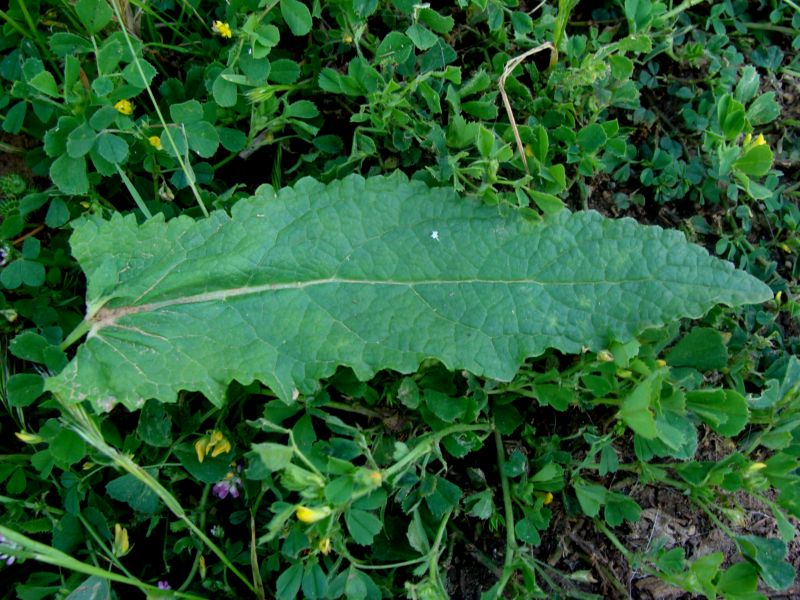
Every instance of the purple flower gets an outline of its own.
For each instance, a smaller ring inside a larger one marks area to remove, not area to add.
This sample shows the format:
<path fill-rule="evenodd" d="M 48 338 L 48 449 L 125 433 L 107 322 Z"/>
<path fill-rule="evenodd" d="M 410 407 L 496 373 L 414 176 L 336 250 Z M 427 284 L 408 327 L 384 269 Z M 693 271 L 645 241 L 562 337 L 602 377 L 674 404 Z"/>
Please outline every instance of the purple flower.
<path fill-rule="evenodd" d="M 0 553 L 0 561 L 5 562 L 5 566 L 11 566 L 15 562 L 16 558 L 15 556 L 4 553 Z M 6 540 L 6 538 L 0 533 L 0 544 L 5 544 L 11 548 L 16 550 L 17 545 L 12 542 Z"/>
<path fill-rule="evenodd" d="M 218 483 L 214 484 L 214 488 L 211 490 L 217 498 L 221 500 L 227 498 L 229 494 L 233 498 L 239 498 L 239 489 L 242 485 L 242 481 L 237 474 L 242 471 L 242 466 L 240 465 L 233 470 L 228 472 L 224 479 Z M 232 463 L 231 466 L 235 466 L 236 463 Z"/>
<path fill-rule="evenodd" d="M 229 495 L 234 498 L 238 498 L 240 494 L 239 488 L 242 484 L 241 479 L 232 472 L 230 472 L 226 475 L 225 479 L 215 484 L 212 490 L 213 494 L 219 498 L 224 499 Z"/>
<path fill-rule="evenodd" d="M 164 580 L 162 581 L 158 581 L 157 584 L 157 588 L 163 590 L 171 590 L 171 587 L 168 581 Z"/>

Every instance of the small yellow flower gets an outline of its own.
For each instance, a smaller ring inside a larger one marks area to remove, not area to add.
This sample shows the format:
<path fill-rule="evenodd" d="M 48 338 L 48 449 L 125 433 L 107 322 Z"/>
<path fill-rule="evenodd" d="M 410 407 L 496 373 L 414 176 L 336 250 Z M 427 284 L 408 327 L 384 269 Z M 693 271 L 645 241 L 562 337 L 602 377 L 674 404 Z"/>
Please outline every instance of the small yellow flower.
<path fill-rule="evenodd" d="M 212 31 L 222 37 L 228 39 L 232 38 L 232 31 L 230 25 L 226 22 L 215 20 L 212 25 Z"/>
<path fill-rule="evenodd" d="M 127 116 L 133 114 L 133 105 L 130 101 L 126 99 L 122 99 L 115 103 L 114 107 L 119 113 Z"/>
<path fill-rule="evenodd" d="M 216 457 L 223 453 L 227 453 L 231 452 L 232 448 L 231 444 L 228 440 L 223 438 L 223 440 L 215 444 L 212 452 L 211 453 L 212 458 Z"/>
<path fill-rule="evenodd" d="M 196 441 L 194 445 L 198 461 L 202 463 L 208 454 L 213 458 L 221 454 L 231 452 L 232 446 L 230 442 L 225 438 L 223 433 L 217 430 L 213 430 L 210 434 L 203 436 Z"/>
<path fill-rule="evenodd" d="M 331 541 L 329 537 L 325 537 L 319 541 L 318 545 L 318 549 L 322 554 L 326 555 L 330 553 L 331 549 Z"/>
<path fill-rule="evenodd" d="M 114 533 L 113 552 L 115 556 L 120 557 L 128 553 L 130 548 L 129 539 L 127 529 L 122 527 L 119 523 L 115 523 Z"/>
<path fill-rule="evenodd" d="M 152 147 L 153 147 L 157 150 L 161 150 L 162 148 L 162 144 L 159 136 L 150 136 L 149 138 L 148 136 L 148 141 Z"/>
<path fill-rule="evenodd" d="M 300 505 L 296 507 L 295 513 L 298 520 L 304 523 L 313 523 L 323 519 L 331 514 L 331 510 L 329 507 L 325 506 L 317 508 L 311 508 Z"/>
<path fill-rule="evenodd" d="M 350 33 L 345 33 L 342 38 L 342 41 L 347 44 L 351 44 L 353 41 L 353 37 Z"/>
<path fill-rule="evenodd" d="M 544 506 L 551 504 L 554 498 L 553 494 L 551 492 L 547 492 L 544 496 L 543 503 Z"/>
<path fill-rule="evenodd" d="M 526 144 L 524 148 L 525 154 L 528 157 L 533 157 L 534 155 L 532 147 L 530 144 Z"/>
<path fill-rule="evenodd" d="M 765 145 L 766 141 L 763 135 L 764 134 L 759 134 L 753 142 L 753 146 Z"/>
<path fill-rule="evenodd" d="M 207 436 L 203 436 L 195 442 L 194 446 L 197 456 L 198 462 L 202 463 L 205 457 L 209 444 L 209 440 Z"/>

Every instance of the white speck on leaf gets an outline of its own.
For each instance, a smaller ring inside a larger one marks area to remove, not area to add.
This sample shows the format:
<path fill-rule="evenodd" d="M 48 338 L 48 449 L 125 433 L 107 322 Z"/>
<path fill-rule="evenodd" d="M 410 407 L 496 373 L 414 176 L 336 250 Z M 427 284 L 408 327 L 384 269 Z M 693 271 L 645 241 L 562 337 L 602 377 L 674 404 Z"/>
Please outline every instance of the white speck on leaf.
<path fill-rule="evenodd" d="M 437 230 L 433 230 L 430 235 L 431 239 L 438 241 L 439 241 L 439 231 Z"/>

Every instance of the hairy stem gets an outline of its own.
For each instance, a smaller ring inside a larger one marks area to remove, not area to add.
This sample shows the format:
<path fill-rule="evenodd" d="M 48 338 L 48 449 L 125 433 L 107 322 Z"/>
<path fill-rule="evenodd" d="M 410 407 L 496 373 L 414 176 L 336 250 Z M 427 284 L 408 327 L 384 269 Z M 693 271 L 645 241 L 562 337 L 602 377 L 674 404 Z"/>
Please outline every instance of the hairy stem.
<path fill-rule="evenodd" d="M 501 598 L 505 587 L 513 574 L 515 561 L 517 552 L 517 547 L 514 529 L 513 505 L 508 478 L 505 472 L 505 450 L 500 432 L 495 429 L 494 433 L 495 445 L 497 456 L 499 474 L 500 474 L 503 499 L 506 535 L 506 544 L 504 564 L 500 580 L 495 590 L 495 598 Z"/>

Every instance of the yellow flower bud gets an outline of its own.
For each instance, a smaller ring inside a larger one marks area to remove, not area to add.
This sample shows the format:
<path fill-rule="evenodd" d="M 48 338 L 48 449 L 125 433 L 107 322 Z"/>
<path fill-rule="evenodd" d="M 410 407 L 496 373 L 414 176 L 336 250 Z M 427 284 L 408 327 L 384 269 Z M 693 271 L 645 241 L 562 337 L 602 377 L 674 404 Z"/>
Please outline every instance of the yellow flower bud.
<path fill-rule="evenodd" d="M 331 514 L 331 510 L 329 507 L 325 506 L 317 508 L 311 508 L 301 505 L 296 507 L 295 513 L 298 520 L 305 523 L 313 523 L 325 518 Z"/>
<path fill-rule="evenodd" d="M 222 37 L 228 39 L 232 38 L 232 30 L 230 26 L 227 22 L 223 22 L 218 20 L 214 20 L 212 24 L 212 31 Z"/>
<path fill-rule="evenodd" d="M 331 541 L 329 537 L 325 537 L 319 541 L 318 545 L 318 549 L 322 554 L 326 555 L 330 553 L 331 549 Z"/>
<path fill-rule="evenodd" d="M 210 454 L 212 458 L 216 457 L 221 454 L 231 452 L 232 446 L 221 431 L 215 430 L 197 440 L 194 445 L 197 456 L 199 462 L 203 462 L 205 457 Z"/>
<path fill-rule="evenodd" d="M 551 504 L 554 498 L 553 494 L 551 492 L 547 492 L 544 496 L 543 503 L 544 506 Z"/>
<path fill-rule="evenodd" d="M 215 444 L 212 452 L 211 453 L 212 458 L 217 456 L 223 453 L 227 453 L 231 451 L 232 447 L 229 441 L 223 438 L 223 440 Z"/>
<path fill-rule="evenodd" d="M 119 523 L 115 523 L 114 533 L 113 552 L 115 556 L 120 557 L 128 553 L 130 548 L 129 539 L 127 529 L 122 527 Z"/>
<path fill-rule="evenodd" d="M 203 436 L 195 442 L 194 446 L 196 453 L 198 462 L 203 463 L 207 451 L 209 447 L 209 440 L 207 436 Z"/>
<path fill-rule="evenodd" d="M 759 471 L 767 467 L 766 463 L 760 462 L 754 462 L 756 463 L 752 463 L 747 469 L 747 472 L 752 472 Z"/>
<path fill-rule="evenodd" d="M 18 439 L 23 442 L 30 444 L 35 444 L 44 442 L 44 439 L 39 435 L 27 432 L 16 432 L 15 434 Z"/>
<path fill-rule="evenodd" d="M 607 350 L 601 350 L 597 355 L 597 359 L 602 362 L 610 362 L 614 360 L 614 358 L 612 354 Z"/>
<path fill-rule="evenodd" d="M 667 364 L 665 360 L 661 359 L 657 359 L 656 361 L 656 365 L 660 368 L 666 367 Z"/>
<path fill-rule="evenodd" d="M 133 106 L 131 102 L 127 99 L 123 99 L 114 104 L 114 108 L 120 113 L 127 116 L 133 114 Z"/>
<path fill-rule="evenodd" d="M 764 134 L 759 134 L 753 142 L 753 146 L 765 145 L 766 141 L 763 135 Z"/>
<path fill-rule="evenodd" d="M 351 34 L 347 33 L 345 33 L 342 38 L 342 41 L 347 44 L 349 44 L 353 42 L 353 38 Z"/>
<path fill-rule="evenodd" d="M 157 150 L 161 150 L 162 148 L 162 144 L 159 136 L 150 136 L 149 138 L 148 136 L 148 141 L 152 147 L 153 147 Z"/>

